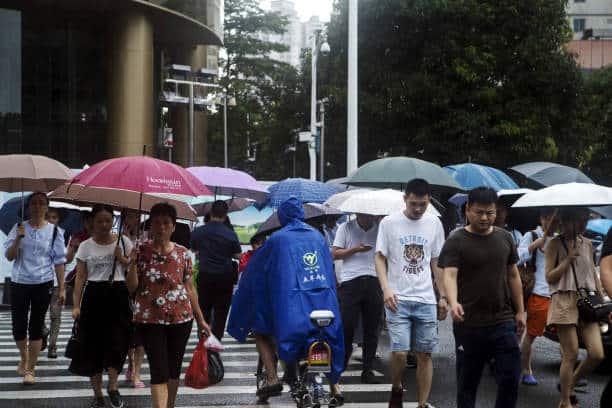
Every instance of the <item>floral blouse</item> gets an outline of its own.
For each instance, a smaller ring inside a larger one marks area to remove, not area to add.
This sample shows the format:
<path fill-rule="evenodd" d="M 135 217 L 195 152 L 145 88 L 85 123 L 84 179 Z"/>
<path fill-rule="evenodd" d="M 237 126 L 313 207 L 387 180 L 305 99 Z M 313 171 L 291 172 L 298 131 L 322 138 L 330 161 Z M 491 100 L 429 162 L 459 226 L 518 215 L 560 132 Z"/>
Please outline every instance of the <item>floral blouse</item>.
<path fill-rule="evenodd" d="M 167 325 L 187 322 L 193 320 L 193 313 L 190 301 L 184 284 L 191 279 L 193 271 L 191 258 L 186 248 L 174 243 L 174 249 L 165 255 L 154 250 L 152 241 L 147 241 L 140 244 L 138 267 L 138 283 L 134 304 L 134 321 L 138 323 Z"/>

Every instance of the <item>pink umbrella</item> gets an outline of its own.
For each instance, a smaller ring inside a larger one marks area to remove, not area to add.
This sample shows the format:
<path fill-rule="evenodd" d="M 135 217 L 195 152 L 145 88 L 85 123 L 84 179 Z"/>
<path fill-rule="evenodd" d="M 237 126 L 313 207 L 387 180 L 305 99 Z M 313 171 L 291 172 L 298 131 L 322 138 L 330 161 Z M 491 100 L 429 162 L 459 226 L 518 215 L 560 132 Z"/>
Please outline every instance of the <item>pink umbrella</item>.
<path fill-rule="evenodd" d="M 224 195 L 234 197 L 248 198 L 258 201 L 264 201 L 269 194 L 267 188 L 250 175 L 244 172 L 232 169 L 215 167 L 202 166 L 200 167 L 191 167 L 186 169 L 195 176 L 205 185 L 217 195 Z"/>
<path fill-rule="evenodd" d="M 108 204 L 121 208 L 128 208 L 148 211 L 157 202 L 169 202 L 176 206 L 178 210 L 186 206 L 179 201 L 153 195 L 159 193 L 189 196 L 195 197 L 203 195 L 212 195 L 208 188 L 182 167 L 168 162 L 145 156 L 136 156 L 105 160 L 90 167 L 76 176 L 68 183 L 55 190 L 50 196 L 55 199 L 84 203 L 101 203 Z M 189 207 L 190 217 L 185 217 L 182 213 L 182 218 L 194 219 L 194 211 Z"/>

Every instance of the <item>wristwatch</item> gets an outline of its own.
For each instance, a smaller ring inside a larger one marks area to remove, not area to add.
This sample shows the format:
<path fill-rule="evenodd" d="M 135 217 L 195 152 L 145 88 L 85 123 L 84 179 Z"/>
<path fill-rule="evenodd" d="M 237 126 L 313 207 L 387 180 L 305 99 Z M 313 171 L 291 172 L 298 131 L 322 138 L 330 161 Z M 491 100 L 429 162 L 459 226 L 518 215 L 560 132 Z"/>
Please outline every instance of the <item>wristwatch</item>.
<path fill-rule="evenodd" d="M 448 303 L 448 298 L 445 296 L 440 296 L 439 301 L 444 300 Z"/>

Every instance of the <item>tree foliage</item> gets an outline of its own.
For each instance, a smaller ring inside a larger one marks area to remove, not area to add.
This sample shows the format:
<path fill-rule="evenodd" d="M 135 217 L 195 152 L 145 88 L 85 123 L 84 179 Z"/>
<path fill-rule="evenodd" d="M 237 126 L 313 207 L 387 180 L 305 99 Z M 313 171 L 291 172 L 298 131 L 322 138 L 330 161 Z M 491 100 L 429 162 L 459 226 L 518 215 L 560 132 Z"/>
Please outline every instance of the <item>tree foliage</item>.
<path fill-rule="evenodd" d="M 359 158 L 361 163 L 386 155 L 408 155 L 444 164 L 472 161 L 502 167 L 530 160 L 550 160 L 577 164 L 581 157 L 576 151 L 579 145 L 576 135 L 583 82 L 579 68 L 564 46 L 570 36 L 564 0 L 360 0 L 359 5 Z M 322 91 L 332 96 L 329 119 L 330 153 L 335 157 L 345 157 L 347 44 L 347 0 L 338 0 L 328 30 L 333 55 L 323 70 L 325 86 Z M 344 174 L 344 162 L 338 160 L 330 170 L 338 176 Z"/>
<path fill-rule="evenodd" d="M 277 14 L 263 10 L 257 0 L 225 0 L 224 35 L 225 55 L 221 60 L 223 75 L 220 82 L 229 95 L 236 98 L 236 107 L 228 107 L 228 133 L 230 166 L 252 172 L 257 178 L 278 179 L 290 176 L 293 159 L 292 154 L 285 154 L 285 146 L 293 143 L 293 130 L 302 127 L 304 96 L 299 72 L 289 64 L 272 59 L 269 54 L 288 50 L 284 45 L 266 39 L 266 34 L 283 34 L 288 20 Z M 211 117 L 209 161 L 211 165 L 223 165 L 223 137 L 222 110 Z M 254 153 L 253 146 L 257 148 L 257 160 L 252 161 L 246 159 Z M 298 153 L 299 163 L 303 163 L 304 150 Z M 252 143 L 251 150 L 247 153 L 247 138 Z"/>

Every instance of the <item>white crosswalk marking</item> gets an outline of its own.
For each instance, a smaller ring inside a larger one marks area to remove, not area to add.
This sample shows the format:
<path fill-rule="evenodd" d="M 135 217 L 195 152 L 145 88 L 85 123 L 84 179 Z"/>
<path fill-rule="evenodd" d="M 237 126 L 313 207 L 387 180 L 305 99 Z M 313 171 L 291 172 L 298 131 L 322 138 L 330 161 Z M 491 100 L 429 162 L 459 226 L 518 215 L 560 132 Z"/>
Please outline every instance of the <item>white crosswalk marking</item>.
<path fill-rule="evenodd" d="M 50 360 L 45 352 L 41 353 L 36 371 L 37 384 L 27 387 L 22 384 L 22 377 L 17 376 L 16 367 L 19 361 L 19 354 L 12 337 L 10 313 L 3 311 L 0 315 L 0 407 L 86 407 L 93 395 L 88 378 L 76 376 L 68 371 L 69 359 L 63 356 L 65 344 L 70 336 L 72 321 L 69 312 L 63 312 L 58 348 L 59 358 Z M 246 344 L 240 344 L 228 335 L 222 340 L 226 350 L 221 354 L 225 369 L 225 377 L 221 384 L 202 390 L 197 390 L 185 387 L 181 381 L 177 401 L 177 407 L 210 407 L 237 408 L 256 407 L 255 388 L 255 373 L 257 361 L 257 351 L 253 340 L 249 340 Z M 390 385 L 381 372 L 375 371 L 384 384 L 369 385 L 360 383 L 361 367 L 358 361 L 352 359 L 343 377 L 342 384 L 346 399 L 345 407 L 374 408 L 386 407 Z M 120 390 L 130 408 L 150 406 L 149 366 L 145 359 L 142 370 L 142 379 L 148 387 L 143 389 L 132 388 L 129 383 L 121 381 Z M 195 329 L 189 340 L 183 363 L 183 373 L 188 366 L 198 341 Z M 269 401 L 268 408 L 283 408 L 296 407 L 285 392 L 281 397 L 274 398 Z M 410 408 L 417 407 L 415 403 L 405 403 L 403 407 Z"/>

